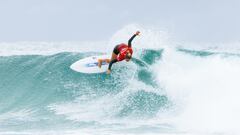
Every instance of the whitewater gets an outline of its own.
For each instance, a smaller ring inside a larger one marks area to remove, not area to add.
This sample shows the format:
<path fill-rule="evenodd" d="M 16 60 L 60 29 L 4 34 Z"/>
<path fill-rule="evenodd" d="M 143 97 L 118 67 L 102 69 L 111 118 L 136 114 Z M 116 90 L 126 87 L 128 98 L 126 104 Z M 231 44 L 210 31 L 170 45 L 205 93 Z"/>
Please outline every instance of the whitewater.
<path fill-rule="evenodd" d="M 196 44 L 173 42 L 166 31 L 153 28 L 145 28 L 138 25 L 128 25 L 115 33 L 110 39 L 105 41 L 85 42 L 5 42 L 0 43 L 0 134 L 31 134 L 42 135 L 46 134 L 81 135 L 110 135 L 115 134 L 122 135 L 147 134 L 174 135 L 236 135 L 240 133 L 239 127 L 240 123 L 240 87 L 239 83 L 240 69 L 240 51 L 238 47 L 238 43 L 228 44 L 223 43 L 219 44 Z M 136 30 L 140 30 L 142 34 L 133 41 L 134 53 L 134 59 L 130 63 L 122 62 L 114 65 L 111 75 L 103 74 L 83 74 L 72 71 L 69 66 L 79 59 L 94 55 L 110 54 L 114 46 L 119 43 L 126 42 Z"/>

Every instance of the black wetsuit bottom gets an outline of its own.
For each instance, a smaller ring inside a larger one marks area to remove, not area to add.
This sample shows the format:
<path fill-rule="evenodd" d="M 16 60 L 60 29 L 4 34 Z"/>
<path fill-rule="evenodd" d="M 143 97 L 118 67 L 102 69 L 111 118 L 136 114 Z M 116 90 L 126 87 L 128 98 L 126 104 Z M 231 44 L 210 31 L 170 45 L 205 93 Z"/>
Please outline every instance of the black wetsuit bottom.
<path fill-rule="evenodd" d="M 119 45 L 116 45 L 113 50 L 113 54 L 114 53 L 117 55 L 120 53 L 118 47 L 119 49 Z"/>

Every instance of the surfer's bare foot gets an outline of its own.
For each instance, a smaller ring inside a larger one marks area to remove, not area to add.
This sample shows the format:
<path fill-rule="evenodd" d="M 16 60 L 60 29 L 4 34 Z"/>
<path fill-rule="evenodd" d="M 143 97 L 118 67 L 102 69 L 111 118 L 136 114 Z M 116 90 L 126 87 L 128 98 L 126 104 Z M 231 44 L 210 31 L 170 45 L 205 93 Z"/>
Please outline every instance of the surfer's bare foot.
<path fill-rule="evenodd" d="M 102 64 L 102 60 L 100 59 L 98 59 L 98 67 L 101 68 Z"/>

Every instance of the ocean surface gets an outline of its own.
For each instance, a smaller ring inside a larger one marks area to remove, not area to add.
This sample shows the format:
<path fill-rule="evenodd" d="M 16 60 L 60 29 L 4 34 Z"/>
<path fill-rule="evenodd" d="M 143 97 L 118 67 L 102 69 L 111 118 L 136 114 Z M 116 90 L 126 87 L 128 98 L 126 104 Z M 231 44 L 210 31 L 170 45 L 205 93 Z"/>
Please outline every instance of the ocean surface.
<path fill-rule="evenodd" d="M 111 75 L 104 74 L 88 74 L 78 73 L 70 69 L 69 66 L 76 61 L 83 58 L 94 55 L 110 54 L 115 44 L 127 41 L 135 27 L 129 27 L 117 32 L 109 41 L 91 42 L 26 42 L 0 43 L 0 134 L 37 135 L 110 135 L 114 134 L 121 135 L 147 135 L 151 134 L 166 135 L 225 135 L 239 134 L 240 116 L 240 85 L 239 81 L 240 75 L 240 50 L 236 49 L 225 44 L 212 46 L 204 45 L 186 45 L 183 43 L 176 44 L 172 42 L 168 42 L 169 39 L 161 32 L 155 32 L 151 30 L 142 30 L 142 35 L 136 38 L 133 43 L 134 49 L 134 58 L 130 63 L 124 62 L 114 64 Z"/>

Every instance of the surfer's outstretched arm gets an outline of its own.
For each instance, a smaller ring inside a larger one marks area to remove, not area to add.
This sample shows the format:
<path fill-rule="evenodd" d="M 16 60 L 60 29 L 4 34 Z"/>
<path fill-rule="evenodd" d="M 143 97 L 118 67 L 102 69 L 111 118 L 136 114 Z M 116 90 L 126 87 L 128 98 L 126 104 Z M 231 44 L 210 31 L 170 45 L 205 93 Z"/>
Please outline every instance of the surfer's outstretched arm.
<path fill-rule="evenodd" d="M 138 35 L 139 35 L 140 32 L 138 30 L 128 41 L 128 47 L 131 47 L 133 45 L 131 44 L 133 39 Z"/>
<path fill-rule="evenodd" d="M 108 73 L 110 73 L 112 65 L 113 64 L 117 62 L 117 59 L 112 59 L 109 64 L 108 69 Z"/>

